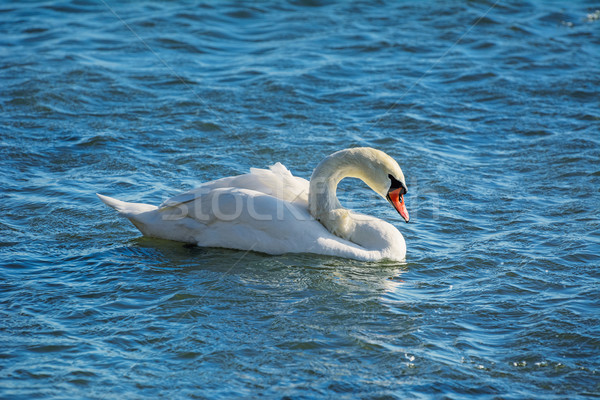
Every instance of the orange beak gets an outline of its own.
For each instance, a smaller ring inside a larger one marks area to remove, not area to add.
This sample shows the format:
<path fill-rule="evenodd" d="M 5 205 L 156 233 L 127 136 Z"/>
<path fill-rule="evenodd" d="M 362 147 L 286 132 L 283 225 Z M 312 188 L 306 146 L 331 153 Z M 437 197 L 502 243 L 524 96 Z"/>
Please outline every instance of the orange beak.
<path fill-rule="evenodd" d="M 388 191 L 387 198 L 394 207 L 407 223 L 409 222 L 409 215 L 405 205 L 405 202 L 403 196 L 403 192 L 405 192 L 405 188 L 399 188 L 394 190 Z"/>

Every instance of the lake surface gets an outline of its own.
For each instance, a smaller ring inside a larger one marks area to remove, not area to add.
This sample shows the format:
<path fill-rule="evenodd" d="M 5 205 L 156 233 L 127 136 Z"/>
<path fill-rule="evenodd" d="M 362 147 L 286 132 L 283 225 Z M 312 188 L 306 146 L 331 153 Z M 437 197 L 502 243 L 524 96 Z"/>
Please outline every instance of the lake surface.
<path fill-rule="evenodd" d="M 600 397 L 600 66 L 600 3 L 577 1 L 431 1 L 327 2 L 311 1 L 217 2 L 77 1 L 3 2 L 0 6 L 0 201 L 0 397 L 7 399 L 241 398 L 428 399 L 573 399 Z M 305 254 L 273 256 L 148 239 L 96 198 L 96 192 L 128 201 L 154 204 L 206 181 L 282 162 L 296 175 L 308 178 L 320 159 L 339 149 L 372 145 L 397 159 L 407 177 L 409 224 L 360 181 L 344 180 L 338 191 L 343 205 L 390 221 L 404 233 L 408 249 L 406 262 L 367 263 Z"/>

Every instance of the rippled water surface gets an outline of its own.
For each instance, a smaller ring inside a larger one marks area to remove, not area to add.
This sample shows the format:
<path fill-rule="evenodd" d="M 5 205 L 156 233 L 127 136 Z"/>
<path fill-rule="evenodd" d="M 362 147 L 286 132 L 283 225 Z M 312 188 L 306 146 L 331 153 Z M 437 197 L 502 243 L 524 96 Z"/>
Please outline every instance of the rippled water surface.
<path fill-rule="evenodd" d="M 71 2 L 3 2 L 0 6 L 0 205 L 0 397 L 9 399 L 236 398 L 441 398 L 556 399 L 600 397 L 600 291 L 600 3 L 579 1 L 282 2 L 131 2 L 75 0 Z M 125 200 L 154 204 L 205 181 L 283 162 L 294 174 L 307 178 L 322 157 L 345 147 L 374 146 L 397 158 L 407 178 L 410 225 L 359 181 L 343 181 L 339 193 L 344 205 L 389 220 L 403 232 L 408 246 L 407 263 L 367 263 L 304 254 L 279 256 L 189 246 L 141 237 L 136 229 L 98 201 L 96 191 Z"/>

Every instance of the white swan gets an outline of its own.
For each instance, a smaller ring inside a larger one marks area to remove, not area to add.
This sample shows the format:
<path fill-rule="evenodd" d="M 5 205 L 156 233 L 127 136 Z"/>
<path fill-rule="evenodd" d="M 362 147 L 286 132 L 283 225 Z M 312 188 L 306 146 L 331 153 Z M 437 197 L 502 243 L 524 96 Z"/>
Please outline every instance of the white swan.
<path fill-rule="evenodd" d="M 293 175 L 280 163 L 271 166 L 269 170 L 252 168 L 248 174 L 224 178 L 203 184 L 198 188 L 168 199 L 158 207 L 140 203 L 128 203 L 97 194 L 101 200 L 127 218 L 146 236 L 192 243 L 201 246 L 251 250 L 272 254 L 295 253 L 313 253 L 369 261 L 385 259 L 400 260 L 405 259 L 406 247 L 403 236 L 394 226 L 377 218 L 353 212 L 342 207 L 336 196 L 337 185 L 345 177 L 359 178 L 393 205 L 407 223 L 409 219 L 403 196 L 407 191 L 404 176 L 396 161 L 382 151 L 370 148 L 355 148 L 339 151 L 327 157 L 316 167 L 309 182 Z"/>

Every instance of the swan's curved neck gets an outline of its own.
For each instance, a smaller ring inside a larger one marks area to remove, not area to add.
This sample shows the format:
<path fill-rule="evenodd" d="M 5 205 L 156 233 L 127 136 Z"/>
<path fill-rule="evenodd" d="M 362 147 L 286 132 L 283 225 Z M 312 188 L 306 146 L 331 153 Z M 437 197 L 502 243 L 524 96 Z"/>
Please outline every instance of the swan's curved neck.
<path fill-rule="evenodd" d="M 331 211 L 342 208 L 336 195 L 337 187 L 340 181 L 347 177 L 352 177 L 364 180 L 364 175 L 361 170 L 359 165 L 354 162 L 357 160 L 349 160 L 344 153 L 338 152 L 324 159 L 315 169 L 311 177 L 309 192 L 309 208 L 310 212 L 315 219 L 322 221 L 327 218 Z"/>

